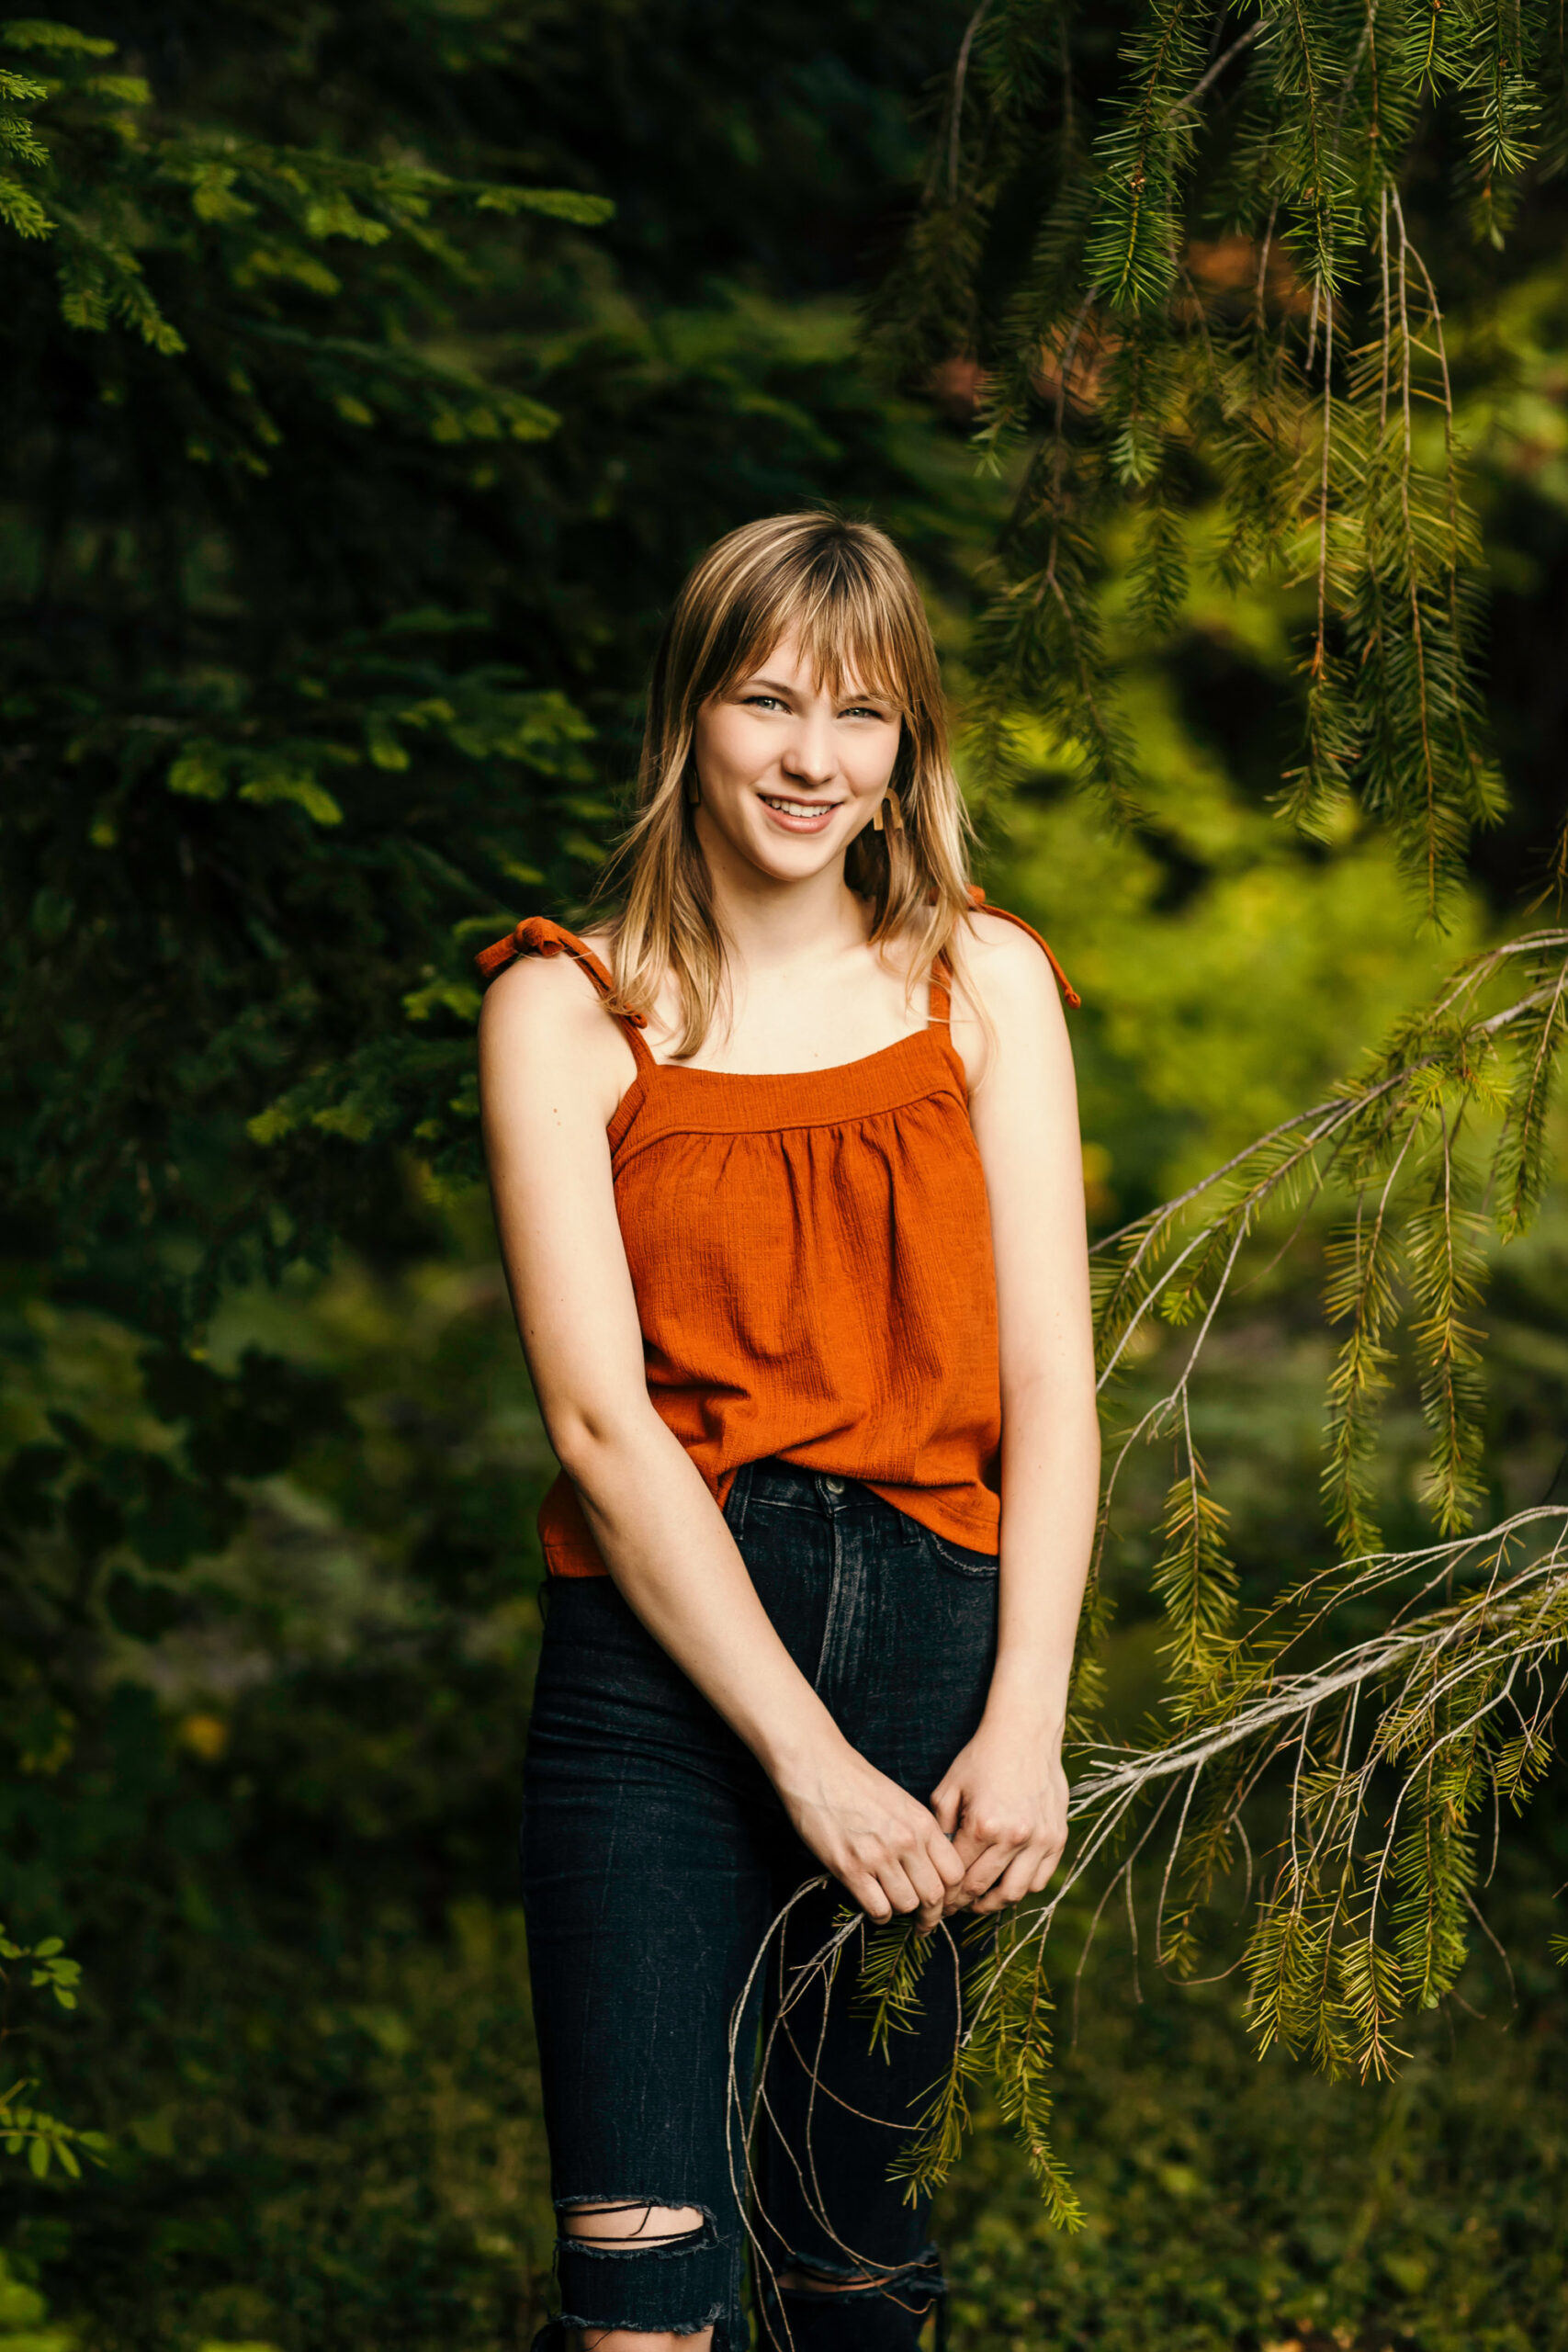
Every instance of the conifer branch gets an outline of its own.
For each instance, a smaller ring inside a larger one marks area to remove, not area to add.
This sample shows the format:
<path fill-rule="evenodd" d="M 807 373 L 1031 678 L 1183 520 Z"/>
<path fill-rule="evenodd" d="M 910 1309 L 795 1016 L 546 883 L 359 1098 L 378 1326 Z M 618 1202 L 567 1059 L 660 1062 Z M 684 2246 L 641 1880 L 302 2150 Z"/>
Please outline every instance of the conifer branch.
<path fill-rule="evenodd" d="M 1072 67 L 1073 19 L 998 1 L 965 28 L 925 208 L 879 306 L 878 333 L 893 362 L 920 380 L 946 347 L 979 359 L 988 386 L 977 446 L 988 461 L 1014 450 L 1024 458 L 1018 503 L 998 542 L 998 588 L 976 639 L 981 758 L 998 755 L 1009 730 L 994 703 L 1039 710 L 1078 748 L 1088 785 L 1135 818 L 1137 779 L 1116 706 L 1115 643 L 1102 623 L 1103 548 L 1130 507 L 1143 525 L 1129 625 L 1145 639 L 1172 628 L 1186 592 L 1187 523 L 1218 493 L 1225 525 L 1216 561 L 1225 581 L 1314 579 L 1314 608 L 1302 637 L 1303 751 L 1283 779 L 1282 808 L 1310 832 L 1348 797 L 1389 828 L 1426 911 L 1441 918 L 1473 828 L 1495 819 L 1503 795 L 1481 725 L 1475 627 L 1480 548 L 1467 503 L 1437 275 L 1411 240 L 1401 193 L 1412 172 L 1434 166 L 1452 123 L 1461 127 L 1488 234 L 1502 239 L 1549 118 L 1564 136 L 1561 56 L 1530 3 L 1428 12 L 1412 39 L 1371 1 L 1277 0 L 1205 58 L 1188 0 L 1156 0 L 1122 46 L 1121 75 L 1083 120 Z M 1005 196 L 1010 223 L 1048 187 L 1026 263 L 992 249 L 989 225 Z M 1416 429 L 1421 401 L 1441 406 L 1441 445 Z M 977 84 L 984 86 L 985 140 L 964 134 Z"/>
<path fill-rule="evenodd" d="M 1210 1934 L 1210 1908 L 1239 1871 L 1246 1939 L 1226 1964 L 1244 1973 L 1258 2047 L 1280 2046 L 1331 2072 L 1385 2076 L 1400 2064 L 1402 2019 L 1452 1993 L 1478 1928 L 1479 1825 L 1488 1808 L 1520 1807 L 1542 1777 L 1568 1685 L 1568 1506 L 1541 1505 L 1464 1532 L 1477 1504 L 1482 1385 L 1473 1314 L 1489 1248 L 1517 1230 L 1540 1194 L 1542 1107 L 1568 1040 L 1568 930 L 1554 927 L 1502 942 L 1466 962 L 1326 1099 L 1269 1132 L 1187 1192 L 1097 1246 L 1097 1310 L 1103 1386 L 1124 1367 L 1131 1338 L 1153 1318 L 1193 1330 L 1177 1366 L 1109 1451 L 1091 1591 L 1126 1465 L 1136 1447 L 1173 1440 L 1177 1455 L 1154 1582 L 1164 1606 L 1170 1694 L 1166 1732 L 1144 1747 L 1113 1747 L 1085 1736 L 1068 1807 L 1075 1836 L 1048 1892 L 1019 1906 L 966 1972 L 953 2056 L 897 2166 L 914 2194 L 943 2179 L 961 2145 L 976 2084 L 986 2080 L 1021 2133 L 1051 2212 L 1070 2227 L 1077 2209 L 1048 2131 L 1045 1940 L 1089 1896 L 1078 1976 L 1110 1901 L 1126 1900 L 1136 1951 L 1139 1875 L 1154 1866 L 1154 1951 L 1160 1965 L 1191 1977 Z M 1244 1619 L 1192 1415 L 1207 1347 L 1252 1247 L 1287 1213 L 1293 1247 L 1322 1246 L 1325 1317 L 1350 1327 L 1328 1379 L 1325 1497 L 1348 1533 L 1347 1554 Z M 1432 1447 L 1427 1497 L 1437 1540 L 1404 1552 L 1365 1546 L 1369 1405 L 1399 1374 L 1402 1331 L 1413 1355 Z M 869 1939 L 860 1996 L 874 2033 L 897 2031 L 919 1996 L 910 1931 L 899 1924 Z M 1486 1182 L 1479 1145 L 1465 1121 L 1493 1137 Z M 1317 1225 L 1294 1214 L 1305 1193 Z"/>

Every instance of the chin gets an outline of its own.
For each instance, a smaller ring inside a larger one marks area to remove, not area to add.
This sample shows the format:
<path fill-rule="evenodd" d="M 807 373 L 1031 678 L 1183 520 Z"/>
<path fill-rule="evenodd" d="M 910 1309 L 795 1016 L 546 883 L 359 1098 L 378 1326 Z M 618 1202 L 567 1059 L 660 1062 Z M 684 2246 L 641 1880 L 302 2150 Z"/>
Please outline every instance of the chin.
<path fill-rule="evenodd" d="M 751 861 L 763 871 L 784 881 L 810 879 L 842 858 L 844 843 L 834 844 L 829 835 L 780 841 L 774 836 L 751 845 Z"/>

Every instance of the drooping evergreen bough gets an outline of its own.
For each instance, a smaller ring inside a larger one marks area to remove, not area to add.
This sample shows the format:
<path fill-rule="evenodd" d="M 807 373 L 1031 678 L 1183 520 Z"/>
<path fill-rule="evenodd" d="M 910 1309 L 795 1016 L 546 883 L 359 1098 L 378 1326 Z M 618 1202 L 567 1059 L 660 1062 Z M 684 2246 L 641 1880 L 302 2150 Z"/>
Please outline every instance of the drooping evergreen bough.
<path fill-rule="evenodd" d="M 1522 266 L 1562 220 L 1551 184 L 1568 150 L 1568 51 L 1560 15 L 1529 1 L 1495 6 L 1413 0 L 1289 0 L 1260 7 L 1179 0 L 1088 12 L 1065 0 L 980 0 L 941 95 L 922 206 L 875 311 L 880 336 L 898 368 L 975 406 L 979 447 L 1016 485 L 978 647 L 987 685 L 975 714 L 977 742 L 1001 759 L 1019 707 L 1047 714 L 1086 779 L 1126 808 L 1136 804 L 1136 760 L 1117 711 L 1103 599 L 1108 546 L 1131 557 L 1132 604 L 1108 625 L 1123 641 L 1172 623 L 1196 560 L 1235 582 L 1269 576 L 1297 587 L 1306 728 L 1281 799 L 1297 824 L 1329 835 L 1350 800 L 1393 829 L 1423 905 L 1438 911 L 1473 828 L 1499 813 L 1502 791 L 1482 724 L 1476 628 L 1479 547 L 1455 434 L 1455 379 L 1444 305 L 1508 264 L 1523 206 Z"/>

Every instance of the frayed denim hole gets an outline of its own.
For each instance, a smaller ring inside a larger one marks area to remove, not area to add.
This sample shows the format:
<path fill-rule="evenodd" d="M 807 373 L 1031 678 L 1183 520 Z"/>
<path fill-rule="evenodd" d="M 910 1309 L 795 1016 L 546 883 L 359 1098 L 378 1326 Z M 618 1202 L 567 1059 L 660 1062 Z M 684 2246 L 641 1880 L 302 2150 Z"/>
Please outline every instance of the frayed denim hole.
<path fill-rule="evenodd" d="M 573 2213 L 604 2212 L 617 2209 L 631 2211 L 695 2211 L 706 2221 L 716 2225 L 716 2214 L 700 2199 L 685 2196 L 636 2192 L 581 2191 L 553 2199 L 553 2211 L 561 2218 Z"/>
<path fill-rule="evenodd" d="M 871 2275 L 856 2267 L 796 2256 L 780 2265 L 774 2278 L 779 2294 L 804 2301 L 834 2302 L 877 2295 L 900 2303 L 910 2298 L 907 2307 L 923 2313 L 950 2291 L 936 2248 L 931 2247 L 916 2261 L 895 2269 Z M 794 2284 L 783 2284 L 784 2273 L 796 2273 Z"/>
<path fill-rule="evenodd" d="M 587 2319 L 576 2314 L 563 2313 L 556 2324 L 563 2331 L 609 2332 L 622 2330 L 634 2334 L 660 2333 L 682 2336 L 699 2334 L 705 2328 L 719 2329 L 726 2321 L 726 2306 L 718 2304 L 705 2316 L 687 2324 L 649 2330 L 641 2319 Z M 547 2335 L 544 2342 L 553 2349 L 553 2340 Z M 565 2333 L 558 2340 L 564 2345 Z"/>
<path fill-rule="evenodd" d="M 634 2226 L 605 2235 L 576 2233 L 562 2226 L 557 2236 L 557 2255 L 569 2251 L 612 2262 L 679 2256 L 719 2245 L 716 2215 L 695 2199 L 639 2199 L 558 2200 L 557 2212 L 562 2224 L 574 2215 L 649 2216 L 657 2211 L 696 2211 L 702 2217 L 697 2224 L 678 2232 L 659 2232 Z"/>

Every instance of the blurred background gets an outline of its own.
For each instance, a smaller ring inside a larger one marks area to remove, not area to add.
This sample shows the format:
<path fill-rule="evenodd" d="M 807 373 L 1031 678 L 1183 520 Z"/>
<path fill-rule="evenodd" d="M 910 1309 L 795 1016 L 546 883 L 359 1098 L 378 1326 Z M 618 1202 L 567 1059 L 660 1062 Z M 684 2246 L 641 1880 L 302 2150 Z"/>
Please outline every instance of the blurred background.
<path fill-rule="evenodd" d="M 5 63 L 53 84 L 52 238 L 6 214 L 0 508 L 6 1201 L 0 1238 L 1 1918 L 18 1947 L 59 1936 L 83 1973 L 70 2011 L 6 1961 L 5 2083 L 106 2148 L 29 2170 L 18 2141 L 0 2233 L 0 2352 L 355 2352 L 525 2346 L 549 2307 L 551 2236 L 513 1853 L 541 1572 L 532 1519 L 549 1470 L 476 1181 L 468 954 L 531 909 L 570 913 L 590 894 L 635 760 L 641 681 L 665 608 L 694 554 L 740 520 L 824 500 L 886 525 L 919 568 L 954 692 L 1010 483 L 973 463 L 974 369 L 901 380 L 867 356 L 860 325 L 920 192 L 933 100 L 967 22 L 948 1 L 234 0 L 73 10 L 68 27 L 10 26 Z M 974 779 L 984 884 L 1048 933 L 1086 1001 L 1075 1023 L 1092 1219 L 1106 1234 L 1327 1089 L 1462 956 L 1524 922 L 1562 817 L 1568 594 L 1568 270 L 1551 211 L 1499 261 L 1465 261 L 1450 291 L 1457 399 L 1485 543 L 1491 701 L 1510 812 L 1477 842 L 1442 931 L 1423 924 L 1372 822 L 1303 840 L 1271 805 L 1301 730 L 1300 589 L 1190 592 L 1173 628 L 1135 631 L 1113 559 L 1103 609 L 1143 770 L 1146 822 L 1121 829 L 1077 789 L 1072 757 L 1022 709 L 1008 781 Z M 985 2109 L 942 2213 L 961 2351 L 1542 2352 L 1567 2343 L 1568 2030 L 1548 1938 L 1568 1836 L 1549 1801 L 1505 1828 L 1480 1945 L 1460 1997 L 1415 2024 L 1397 2080 L 1364 2089 L 1254 2052 L 1235 1979 L 1176 1986 L 1108 1924 L 1080 1980 L 1071 1918 L 1056 1958 L 1058 2138 L 1088 2215 L 1080 2234 L 1052 2233 L 1011 2141 Z M 1198 1415 L 1250 1599 L 1331 1558 L 1317 1500 L 1327 1338 L 1308 1267 L 1285 1252 L 1231 1309 Z M 1562 1497 L 1568 1428 L 1568 1214 L 1561 1192 L 1499 1265 L 1488 1307 L 1490 1508 Z M 1110 1556 L 1109 1717 L 1130 1736 L 1160 1696 L 1152 1597 L 1158 1469 L 1132 1471 Z M 1419 1415 L 1397 1398 L 1378 1472 L 1390 1540 L 1422 1540 Z"/>

